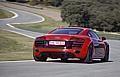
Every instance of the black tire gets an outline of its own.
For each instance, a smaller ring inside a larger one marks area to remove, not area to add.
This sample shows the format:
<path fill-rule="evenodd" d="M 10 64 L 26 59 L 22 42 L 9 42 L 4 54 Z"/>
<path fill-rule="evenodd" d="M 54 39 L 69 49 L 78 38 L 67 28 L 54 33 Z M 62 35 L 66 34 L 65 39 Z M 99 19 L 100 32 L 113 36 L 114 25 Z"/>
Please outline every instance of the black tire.
<path fill-rule="evenodd" d="M 40 61 L 44 62 L 48 59 L 45 57 L 38 57 L 34 56 L 34 60 L 36 61 Z"/>
<path fill-rule="evenodd" d="M 39 61 L 39 58 L 34 56 L 33 57 L 35 61 Z"/>
<path fill-rule="evenodd" d="M 68 58 L 61 58 L 62 63 L 63 62 L 67 62 L 68 60 Z"/>
<path fill-rule="evenodd" d="M 63 62 L 67 62 L 68 60 L 68 55 L 69 54 L 65 53 L 64 53 L 62 58 L 61 56 L 61 61 Z"/>
<path fill-rule="evenodd" d="M 81 60 L 85 63 L 92 63 L 92 61 L 93 49 L 94 48 L 92 43 L 91 45 L 90 43 L 87 54 L 85 59 L 83 59 Z"/>
<path fill-rule="evenodd" d="M 105 55 L 103 59 L 100 60 L 103 62 L 108 62 L 109 60 L 109 45 L 106 44 L 106 50 Z"/>

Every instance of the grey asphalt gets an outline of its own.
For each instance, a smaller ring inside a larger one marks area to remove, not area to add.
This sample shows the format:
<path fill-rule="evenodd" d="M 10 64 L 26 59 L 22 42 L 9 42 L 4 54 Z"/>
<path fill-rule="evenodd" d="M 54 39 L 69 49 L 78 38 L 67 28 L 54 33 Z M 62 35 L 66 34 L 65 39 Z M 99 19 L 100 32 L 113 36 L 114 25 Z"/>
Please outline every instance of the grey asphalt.
<path fill-rule="evenodd" d="M 109 40 L 110 46 L 110 58 L 109 62 L 105 62 L 93 61 L 95 62 L 91 64 L 87 64 L 81 63 L 77 60 L 72 60 L 67 63 L 63 63 L 58 60 L 50 60 L 47 62 L 36 62 L 32 61 L 16 62 L 0 62 L 0 77 L 54 77 L 52 76 L 59 77 L 120 77 L 120 41 L 116 40 Z M 10 9 L 9 7 L 9 11 L 10 10 L 17 12 L 21 14 L 26 17 L 18 18 L 22 20 L 16 20 L 18 19 L 11 21 L 13 20 L 6 20 L 3 22 L 2 20 L 0 23 L 0 27 L 1 27 L 8 30 L 21 32 L 34 37 L 40 35 L 40 33 L 33 32 L 24 30 L 16 30 L 6 26 L 5 24 L 10 23 L 27 22 L 26 19 L 30 20 L 28 18 L 33 15 L 33 14 L 23 13 L 22 11 L 18 10 Z M 34 20 L 34 15 L 31 21 Z M 2 21 L 2 25 L 1 23 Z"/>

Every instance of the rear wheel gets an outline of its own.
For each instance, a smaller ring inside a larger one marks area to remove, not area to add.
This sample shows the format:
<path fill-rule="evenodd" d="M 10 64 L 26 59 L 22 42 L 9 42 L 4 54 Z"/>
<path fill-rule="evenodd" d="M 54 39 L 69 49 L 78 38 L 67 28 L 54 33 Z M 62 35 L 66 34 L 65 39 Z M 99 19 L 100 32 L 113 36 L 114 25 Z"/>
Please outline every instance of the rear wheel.
<path fill-rule="evenodd" d="M 109 45 L 107 45 L 104 58 L 100 60 L 103 62 L 107 62 L 109 59 Z"/>
<path fill-rule="evenodd" d="M 62 63 L 63 62 L 67 62 L 68 60 L 68 58 L 61 58 Z"/>
<path fill-rule="evenodd" d="M 93 49 L 93 44 L 90 44 L 88 50 L 87 55 L 85 59 L 82 59 L 82 62 L 87 63 L 92 63 L 92 59 Z"/>
<path fill-rule="evenodd" d="M 38 57 L 34 56 L 34 60 L 36 61 L 40 61 L 45 62 L 47 59 L 47 57 Z"/>

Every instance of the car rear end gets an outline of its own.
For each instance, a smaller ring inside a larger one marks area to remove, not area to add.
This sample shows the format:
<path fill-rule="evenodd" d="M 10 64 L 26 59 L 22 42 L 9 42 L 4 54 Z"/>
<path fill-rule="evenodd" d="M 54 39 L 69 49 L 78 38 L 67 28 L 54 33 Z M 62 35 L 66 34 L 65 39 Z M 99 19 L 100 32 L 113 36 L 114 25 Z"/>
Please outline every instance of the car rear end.
<path fill-rule="evenodd" d="M 86 43 L 90 41 L 88 37 L 83 35 L 73 34 L 75 35 L 65 34 L 50 34 L 40 37 L 36 38 L 35 43 L 34 41 L 33 55 L 35 56 L 39 56 L 37 57 L 42 56 L 49 57 L 54 59 L 59 58 L 84 58 L 86 56 L 86 52 L 84 51 L 87 51 L 87 45 Z"/>

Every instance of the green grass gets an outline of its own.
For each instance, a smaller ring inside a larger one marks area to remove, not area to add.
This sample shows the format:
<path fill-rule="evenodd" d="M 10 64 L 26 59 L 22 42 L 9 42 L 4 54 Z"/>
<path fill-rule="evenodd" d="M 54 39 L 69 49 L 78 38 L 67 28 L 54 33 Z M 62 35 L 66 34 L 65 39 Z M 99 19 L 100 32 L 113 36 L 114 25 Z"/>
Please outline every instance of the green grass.
<path fill-rule="evenodd" d="M 10 17 L 14 16 L 14 14 L 6 10 L 0 9 L 0 19 L 6 18 L 10 18 Z"/>
<path fill-rule="evenodd" d="M 4 31 L 0 29 L 0 61 L 4 61 L 19 60 L 28 60 L 32 59 L 32 51 L 33 39 L 28 38 L 21 35 L 18 35 L 10 32 Z"/>
<path fill-rule="evenodd" d="M 106 37 L 107 39 L 116 40 L 120 40 L 120 35 L 110 34 L 110 32 L 104 32 L 106 33 L 102 32 L 96 32 L 102 37 Z"/>

